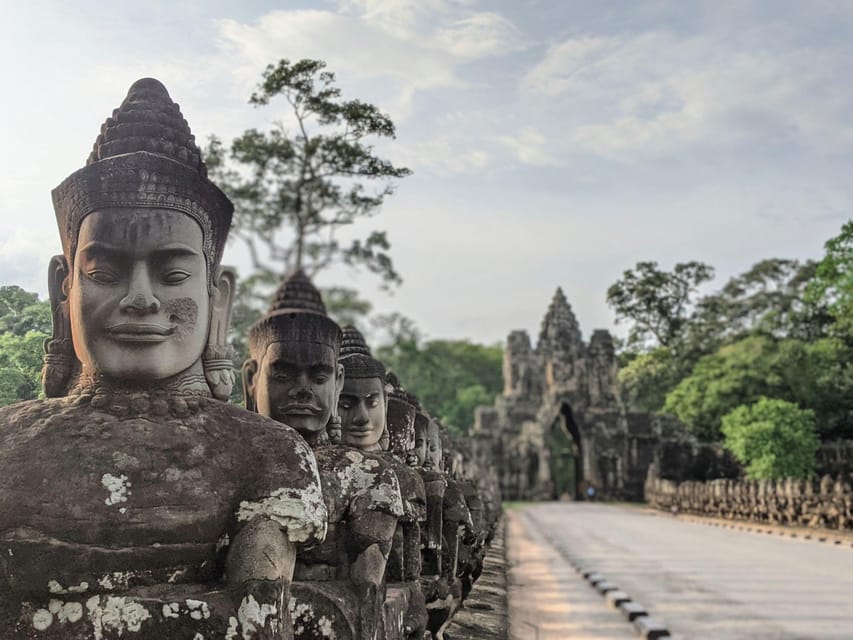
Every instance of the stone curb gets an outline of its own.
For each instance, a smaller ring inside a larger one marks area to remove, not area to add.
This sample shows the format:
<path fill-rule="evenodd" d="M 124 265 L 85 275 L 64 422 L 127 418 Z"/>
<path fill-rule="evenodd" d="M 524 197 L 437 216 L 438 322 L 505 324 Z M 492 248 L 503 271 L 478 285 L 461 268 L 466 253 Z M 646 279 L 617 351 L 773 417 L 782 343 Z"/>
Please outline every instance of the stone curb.
<path fill-rule="evenodd" d="M 483 573 L 475 583 L 464 606 L 457 612 L 445 633 L 445 637 L 455 640 L 507 640 L 509 628 L 509 612 L 508 608 L 506 540 L 506 515 L 499 522 L 495 537 L 486 553 Z"/>
<path fill-rule="evenodd" d="M 660 638 L 669 638 L 671 635 L 666 625 L 658 619 L 650 616 L 646 608 L 631 599 L 629 595 L 610 582 L 601 574 L 586 565 L 573 556 L 546 534 L 545 537 L 549 544 L 594 588 L 603 596 L 611 607 L 619 609 L 644 640 L 656 640 Z"/>
<path fill-rule="evenodd" d="M 745 531 L 765 535 L 776 535 L 793 539 L 808 541 L 814 541 L 853 548 L 853 536 L 848 532 L 843 533 L 821 528 L 792 527 L 783 525 L 760 523 L 744 520 L 731 520 L 720 518 L 716 516 L 707 516 L 690 513 L 682 513 L 674 514 L 670 512 L 649 507 L 647 511 L 656 516 L 663 516 L 676 520 L 709 526 Z"/>

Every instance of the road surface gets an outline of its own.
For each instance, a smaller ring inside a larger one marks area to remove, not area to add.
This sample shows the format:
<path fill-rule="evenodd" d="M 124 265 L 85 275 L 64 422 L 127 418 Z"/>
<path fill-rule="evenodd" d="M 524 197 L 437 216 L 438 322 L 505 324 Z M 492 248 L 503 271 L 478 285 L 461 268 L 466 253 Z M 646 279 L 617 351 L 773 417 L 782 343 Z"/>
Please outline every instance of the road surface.
<path fill-rule="evenodd" d="M 665 622 L 675 639 L 853 640 L 853 547 L 712 527 L 637 508 L 591 503 L 542 503 L 512 511 L 508 520 L 509 591 L 512 638 L 520 640 L 637 638 L 636 632 L 619 614 L 607 608 L 604 600 L 573 571 L 564 557 L 579 559 L 646 607 L 654 617 Z"/>

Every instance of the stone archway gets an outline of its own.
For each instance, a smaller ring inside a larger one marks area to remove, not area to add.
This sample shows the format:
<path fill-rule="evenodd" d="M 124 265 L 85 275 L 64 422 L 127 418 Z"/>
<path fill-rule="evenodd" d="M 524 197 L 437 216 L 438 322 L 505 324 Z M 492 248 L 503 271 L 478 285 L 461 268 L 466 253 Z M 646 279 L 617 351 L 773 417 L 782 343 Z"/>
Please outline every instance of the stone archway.
<path fill-rule="evenodd" d="M 557 500 L 567 494 L 574 500 L 585 500 L 584 485 L 583 443 L 578 426 L 574 419 L 570 405 L 563 402 L 547 436 L 548 442 L 550 472 L 552 488 L 552 497 Z"/>

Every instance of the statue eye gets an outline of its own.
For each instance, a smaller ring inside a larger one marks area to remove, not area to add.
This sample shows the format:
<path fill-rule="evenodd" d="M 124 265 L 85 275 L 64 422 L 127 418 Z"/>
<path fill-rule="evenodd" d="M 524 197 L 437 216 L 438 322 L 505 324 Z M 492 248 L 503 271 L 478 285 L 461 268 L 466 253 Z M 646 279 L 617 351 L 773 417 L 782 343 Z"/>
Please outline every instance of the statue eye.
<path fill-rule="evenodd" d="M 86 272 L 86 275 L 92 280 L 101 284 L 114 284 L 118 282 L 118 277 L 113 272 L 102 269 L 91 269 Z"/>
<path fill-rule="evenodd" d="M 191 274 L 185 271 L 181 270 L 171 270 L 164 274 L 162 279 L 165 284 L 179 284 L 183 282 L 189 278 Z"/>
<path fill-rule="evenodd" d="M 318 374 L 314 376 L 313 381 L 317 384 L 324 384 L 329 378 L 329 376 L 325 374 Z"/>
<path fill-rule="evenodd" d="M 378 400 L 376 396 L 370 396 L 366 399 L 366 403 L 369 408 L 374 408 L 379 405 L 378 404 Z"/>
<path fill-rule="evenodd" d="M 339 401 L 339 407 L 348 410 L 352 408 L 352 403 L 349 399 L 345 399 L 341 398 Z"/>

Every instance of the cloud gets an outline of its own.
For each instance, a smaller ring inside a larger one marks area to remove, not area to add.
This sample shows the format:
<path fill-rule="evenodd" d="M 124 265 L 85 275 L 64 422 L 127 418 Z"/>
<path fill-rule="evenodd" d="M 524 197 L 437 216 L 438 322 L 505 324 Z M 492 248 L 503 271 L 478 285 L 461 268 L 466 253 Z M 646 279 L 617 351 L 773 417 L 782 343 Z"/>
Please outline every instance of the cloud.
<path fill-rule="evenodd" d="M 785 34 L 775 25 L 756 26 L 754 31 L 772 31 L 765 39 L 753 33 L 750 39 L 739 40 L 736 36 L 711 34 L 689 35 L 660 30 L 607 36 L 582 36 L 571 38 L 549 48 L 542 59 L 530 69 L 521 82 L 521 91 L 527 93 L 529 102 L 546 101 L 546 110 L 553 117 L 559 111 L 562 126 L 569 131 L 563 151 L 577 149 L 621 160 L 673 154 L 694 145 L 712 148 L 745 146 L 759 140 L 833 150 L 848 150 L 853 142 L 853 97 L 845 82 L 853 70 L 849 44 L 825 44 L 816 39 L 804 46 L 785 46 Z"/>
<path fill-rule="evenodd" d="M 494 13 L 472 11 L 469 2 L 396 0 L 392 2 L 377 0 L 354 0 L 342 3 L 338 12 L 319 10 L 278 10 L 267 13 L 251 24 L 225 18 L 216 22 L 220 44 L 229 59 L 234 72 L 254 82 L 267 64 L 282 57 L 297 59 L 304 57 L 321 58 L 329 63 L 329 68 L 358 80 L 374 80 L 384 106 L 398 119 L 410 114 L 414 97 L 418 92 L 467 86 L 458 69 L 466 62 L 509 53 L 523 46 L 520 32 L 511 22 Z"/>
<path fill-rule="evenodd" d="M 498 136 L 496 139 L 514 152 L 516 158 L 522 163 L 532 165 L 547 165 L 554 164 L 555 160 L 548 150 L 548 140 L 536 127 L 526 126 L 519 130 L 518 134 L 512 135 Z"/>

